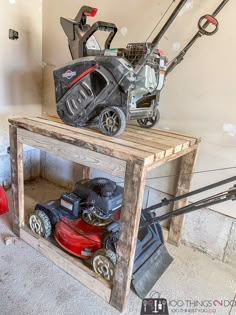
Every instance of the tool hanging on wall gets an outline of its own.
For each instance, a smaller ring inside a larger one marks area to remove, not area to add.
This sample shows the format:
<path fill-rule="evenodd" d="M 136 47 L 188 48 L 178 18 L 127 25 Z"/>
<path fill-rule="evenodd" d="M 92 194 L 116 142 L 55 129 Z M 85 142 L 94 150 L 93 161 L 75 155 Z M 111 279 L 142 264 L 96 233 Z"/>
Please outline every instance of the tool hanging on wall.
<path fill-rule="evenodd" d="M 205 35 L 209 36 L 215 34 L 219 28 L 219 24 L 215 17 L 223 8 L 229 0 L 223 0 L 212 15 L 208 14 L 201 17 L 198 23 L 198 32 L 176 58 L 168 64 L 167 59 L 162 50 L 159 49 L 159 44 L 164 35 L 184 7 L 188 0 L 181 0 L 176 7 L 158 34 L 151 42 L 129 43 L 126 48 L 111 49 L 111 43 L 117 32 L 116 24 L 98 21 L 91 26 L 87 23 L 87 17 L 95 17 L 97 9 L 86 6 L 82 7 L 74 19 L 61 18 L 61 24 L 68 38 L 68 42 L 73 62 L 54 70 L 54 75 L 57 109 L 58 115 L 65 123 L 76 127 L 91 126 L 96 126 L 106 135 L 113 136 L 121 134 L 125 129 L 127 120 L 136 120 L 142 128 L 151 128 L 160 120 L 160 114 L 158 109 L 160 96 L 166 76 L 182 61 L 185 54 L 197 39 Z M 108 37 L 102 50 L 94 35 L 97 31 L 108 32 Z M 175 1 L 174 0 L 165 12 L 164 17 Z"/>

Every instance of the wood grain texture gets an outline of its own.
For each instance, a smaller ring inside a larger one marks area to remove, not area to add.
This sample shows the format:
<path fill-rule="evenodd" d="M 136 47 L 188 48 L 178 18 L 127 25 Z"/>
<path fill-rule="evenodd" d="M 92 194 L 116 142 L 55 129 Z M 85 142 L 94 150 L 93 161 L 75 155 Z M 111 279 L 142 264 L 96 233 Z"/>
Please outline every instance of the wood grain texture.
<path fill-rule="evenodd" d="M 88 167 L 81 165 L 82 169 L 82 179 L 88 179 L 92 178 L 92 169 L 89 167 Z"/>
<path fill-rule="evenodd" d="M 181 151 L 180 150 L 188 148 L 190 145 L 190 141 L 185 139 L 178 139 L 175 137 L 171 137 L 166 135 L 160 134 L 155 132 L 155 129 L 152 129 L 150 134 L 148 134 L 148 136 L 152 141 L 165 145 L 169 145 L 173 147 L 174 151 L 174 153 Z M 142 137 L 146 135 L 146 131 L 144 129 L 137 127 L 133 127 L 132 125 L 129 130 L 130 133 L 134 133 Z"/>
<path fill-rule="evenodd" d="M 165 151 L 168 150 L 165 154 L 166 157 L 170 152 L 170 148 L 172 148 L 171 153 L 180 151 L 182 148 L 185 149 L 191 144 L 192 145 L 196 142 L 196 138 L 195 138 L 173 134 L 165 131 L 160 131 L 156 129 L 146 129 L 136 126 L 132 124 L 128 124 L 128 127 L 124 133 L 118 137 L 113 138 L 105 136 L 95 129 L 94 131 L 95 135 L 100 138 L 105 137 L 104 139 L 110 139 L 110 141 L 114 141 L 114 139 L 118 139 L 119 143 L 124 144 L 127 140 L 133 143 L 138 143 L 141 150 L 142 145 L 156 148 L 156 149 Z M 53 124 L 52 122 L 60 124 L 62 128 L 68 128 L 58 117 L 47 117 L 43 118 L 33 118 L 41 121 L 46 119 L 48 124 Z M 83 128 L 82 132 L 86 134 L 92 132 L 87 128 Z M 70 130 L 74 130 L 76 128 L 68 126 Z M 119 140 L 123 140 L 122 142 Z"/>
<path fill-rule="evenodd" d="M 48 137 L 44 136 L 19 128 L 17 138 L 19 142 L 24 143 L 39 149 L 46 152 L 55 154 L 58 156 L 66 159 L 83 165 L 89 167 L 98 169 L 104 171 L 108 172 L 116 176 L 124 177 L 126 164 L 125 162 L 119 159 L 113 158 L 87 149 L 81 148 L 71 144 L 65 143 L 61 141 Z"/>
<path fill-rule="evenodd" d="M 34 133 L 42 135 L 68 143 L 86 149 L 109 156 L 115 157 L 124 160 L 128 160 L 133 159 L 143 161 L 148 164 L 154 161 L 154 154 L 150 152 L 144 151 L 138 148 L 132 148 L 125 145 L 119 144 L 115 141 L 114 142 L 110 142 L 111 137 L 106 136 L 106 140 L 95 137 L 95 133 L 93 131 L 89 131 L 89 135 L 82 133 L 83 130 L 78 128 L 74 128 L 74 131 L 67 130 L 57 126 L 48 125 L 43 122 L 38 122 L 31 119 L 25 118 L 19 119 L 9 119 L 10 123 L 21 128 L 34 132 Z M 164 152 L 160 151 L 161 157 L 163 156 Z"/>
<path fill-rule="evenodd" d="M 86 266 L 77 258 L 75 258 L 65 252 L 45 239 L 34 233 L 30 229 L 25 226 L 20 228 L 20 237 L 27 243 L 31 246 L 36 249 L 46 257 L 48 258 L 59 267 L 76 279 L 107 302 L 109 302 L 111 293 L 111 285 L 106 281 Z"/>
<path fill-rule="evenodd" d="M 23 162 L 23 145 L 17 141 L 17 128 L 13 126 L 9 126 L 10 145 L 11 161 L 11 187 L 12 191 L 13 211 L 13 232 L 19 236 L 19 229 L 20 225 L 24 223 L 24 185 Z"/>
<path fill-rule="evenodd" d="M 185 155 L 197 149 L 198 148 L 198 144 L 197 146 L 196 144 L 184 150 L 181 150 L 181 151 L 166 157 L 147 166 L 147 170 L 149 171 L 160 166 L 164 164 L 175 160 L 180 158 Z"/>
<path fill-rule="evenodd" d="M 139 141 L 137 147 L 137 142 L 133 141 L 133 139 L 128 139 L 126 138 L 122 135 L 118 137 L 109 137 L 95 130 L 93 130 L 93 137 L 95 140 L 95 138 L 104 140 L 109 143 L 114 144 L 119 144 L 125 147 L 131 148 L 130 149 L 132 153 L 133 148 L 135 151 L 138 147 L 140 151 L 149 152 L 150 154 L 154 154 L 155 158 L 155 160 L 157 160 L 165 156 L 165 151 L 162 146 L 162 148 L 156 147 L 152 145 L 148 145 L 143 141 Z M 62 129 L 66 130 L 70 130 L 79 134 L 81 133 L 86 135 L 91 136 L 91 130 L 90 130 L 86 128 L 76 128 L 63 124 L 65 123 L 47 120 L 46 123 L 44 119 L 44 123 L 51 126 L 56 126 Z M 33 122 L 34 121 L 42 122 L 42 118 L 32 118 Z"/>
<path fill-rule="evenodd" d="M 192 146 L 197 143 L 199 139 L 178 134 L 163 130 L 155 129 L 146 129 L 130 124 L 124 133 L 118 137 L 109 137 L 101 133 L 95 129 L 93 130 L 86 128 L 77 128 L 66 125 L 57 117 L 39 117 L 37 118 L 29 118 L 9 119 L 10 123 L 33 132 L 72 144 L 99 153 L 125 160 L 126 161 L 133 159 L 134 160 L 144 161 L 144 165 L 150 165 L 161 160 L 162 159 L 182 151 Z"/>
<path fill-rule="evenodd" d="M 110 303 L 116 308 L 121 311 L 125 309 L 127 305 L 130 288 L 136 244 L 139 225 L 143 196 L 144 192 L 146 172 L 144 167 L 138 165 L 134 162 L 127 162 L 122 209 L 120 220 L 120 226 L 119 239 L 117 247 L 117 260 Z"/>
<path fill-rule="evenodd" d="M 180 169 L 178 177 L 176 193 L 176 196 L 189 192 L 193 175 L 188 175 L 193 173 L 197 155 L 197 149 L 196 149 L 194 150 L 193 150 L 187 154 L 181 157 L 180 165 Z M 178 246 L 181 240 L 181 234 L 182 228 L 184 221 L 184 215 L 183 215 L 173 218 L 172 219 L 170 225 L 168 240 L 168 242 L 172 244 Z M 188 204 L 187 198 L 178 201 L 174 203 L 173 210 L 175 210 L 181 207 L 183 207 Z M 183 174 L 188 174 L 186 175 Z"/>

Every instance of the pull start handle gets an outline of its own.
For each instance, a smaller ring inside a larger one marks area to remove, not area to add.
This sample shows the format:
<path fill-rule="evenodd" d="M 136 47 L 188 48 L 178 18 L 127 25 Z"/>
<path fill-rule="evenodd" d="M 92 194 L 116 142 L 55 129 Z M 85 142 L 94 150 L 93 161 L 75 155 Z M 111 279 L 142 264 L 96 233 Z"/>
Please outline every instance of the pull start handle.
<path fill-rule="evenodd" d="M 203 16 L 199 19 L 198 26 L 199 30 L 202 35 L 212 36 L 213 35 L 217 32 L 219 28 L 219 24 L 218 20 L 214 17 L 208 14 Z M 209 24 L 211 24 L 216 27 L 211 31 L 208 31 L 206 30 Z M 202 22 L 205 21 L 204 23 Z"/>

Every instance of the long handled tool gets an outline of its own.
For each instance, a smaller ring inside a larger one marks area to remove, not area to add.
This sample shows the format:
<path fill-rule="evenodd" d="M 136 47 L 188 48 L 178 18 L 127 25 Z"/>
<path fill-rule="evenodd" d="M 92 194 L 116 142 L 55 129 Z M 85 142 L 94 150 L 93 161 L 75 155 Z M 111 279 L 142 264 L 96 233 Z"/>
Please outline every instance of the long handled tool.
<path fill-rule="evenodd" d="M 136 292 L 140 297 L 144 298 L 171 263 L 173 259 L 168 252 L 165 246 L 162 229 L 160 222 L 164 220 L 195 211 L 200 209 L 231 200 L 236 200 L 236 185 L 235 185 L 227 190 L 203 199 L 171 212 L 155 217 L 153 211 L 174 202 L 209 190 L 226 184 L 231 182 L 236 181 L 236 176 L 229 178 L 182 195 L 168 200 L 163 198 L 162 202 L 142 210 L 142 214 L 140 222 L 138 237 L 133 274 L 133 278 L 132 283 Z M 147 230 L 153 234 L 152 239 L 148 240 L 143 239 L 142 235 L 148 236 Z"/>

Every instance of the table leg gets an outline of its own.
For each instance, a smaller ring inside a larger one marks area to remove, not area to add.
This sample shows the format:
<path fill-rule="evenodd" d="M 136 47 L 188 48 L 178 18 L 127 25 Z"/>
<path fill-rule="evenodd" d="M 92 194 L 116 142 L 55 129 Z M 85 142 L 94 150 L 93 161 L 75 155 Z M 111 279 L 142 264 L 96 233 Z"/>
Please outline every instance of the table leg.
<path fill-rule="evenodd" d="M 193 175 L 190 175 L 193 173 L 196 160 L 197 153 L 197 149 L 194 149 L 194 150 L 185 155 L 181 157 L 179 177 L 177 183 L 176 196 L 189 192 L 191 185 Z M 184 215 L 182 215 L 172 219 L 171 221 L 168 239 L 168 242 L 174 245 L 178 246 L 181 240 L 181 232 L 184 221 Z M 186 205 L 187 205 L 187 198 L 176 202 L 174 204 L 173 210 L 177 209 Z"/>
<path fill-rule="evenodd" d="M 126 169 L 122 211 L 120 221 L 120 228 L 119 239 L 117 247 L 117 261 L 114 278 L 110 304 L 122 312 L 127 305 L 130 288 L 136 244 L 141 211 L 142 204 L 145 185 L 145 181 L 146 171 L 143 165 L 139 165 L 131 161 L 127 162 Z"/>
<path fill-rule="evenodd" d="M 10 142 L 11 164 L 11 186 L 12 190 L 13 210 L 13 232 L 19 236 L 19 231 L 20 225 L 24 224 L 24 184 L 23 161 L 23 144 L 17 141 L 17 128 L 13 126 L 9 127 L 10 138 Z"/>

